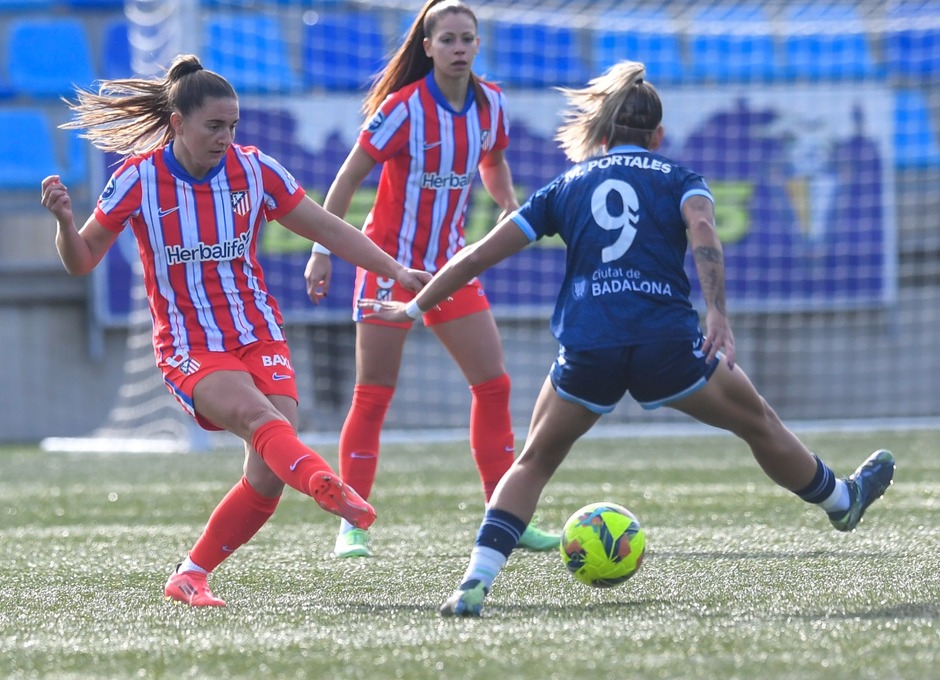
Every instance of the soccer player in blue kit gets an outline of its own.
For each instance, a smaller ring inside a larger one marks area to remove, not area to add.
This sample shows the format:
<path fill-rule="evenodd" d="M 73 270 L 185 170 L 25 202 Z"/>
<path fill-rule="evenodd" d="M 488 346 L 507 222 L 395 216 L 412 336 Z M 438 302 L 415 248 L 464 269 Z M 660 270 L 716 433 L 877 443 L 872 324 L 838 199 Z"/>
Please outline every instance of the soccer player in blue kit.
<path fill-rule="evenodd" d="M 854 531 L 867 507 L 882 495 L 893 480 L 895 464 L 891 452 L 881 449 L 872 454 L 848 477 L 840 478 L 783 424 L 735 362 L 735 343 L 726 311 L 723 251 L 715 229 L 714 200 L 703 177 L 654 152 L 663 141 L 662 104 L 641 63 L 623 61 L 579 90 L 563 89 L 570 104 L 556 138 L 575 165 L 540 190 L 485 237 L 452 258 L 410 303 L 363 300 L 359 306 L 386 320 L 416 319 L 473 277 L 544 236 L 559 235 L 567 246 L 566 269 L 550 325 L 561 346 L 536 402 L 524 448 L 497 487 L 478 532 L 469 565 L 459 586 L 441 608 L 442 615 L 479 616 L 484 599 L 532 516 L 541 492 L 574 444 L 604 414 L 610 412 L 628 391 L 646 410 L 668 405 L 702 422 L 732 432 L 747 443 L 759 465 L 772 481 L 825 511 L 837 531 Z M 703 333 L 698 312 L 693 308 L 683 257 L 690 246 L 706 307 Z"/>

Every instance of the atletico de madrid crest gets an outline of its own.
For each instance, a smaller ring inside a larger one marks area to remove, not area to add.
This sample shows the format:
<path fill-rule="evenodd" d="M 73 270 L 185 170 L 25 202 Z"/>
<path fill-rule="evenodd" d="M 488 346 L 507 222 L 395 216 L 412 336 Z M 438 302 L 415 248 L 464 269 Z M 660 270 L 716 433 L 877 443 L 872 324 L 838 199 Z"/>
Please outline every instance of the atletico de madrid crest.
<path fill-rule="evenodd" d="M 246 191 L 231 192 L 231 201 L 233 212 L 239 216 L 245 216 L 249 211 L 249 207 L 248 192 Z"/>

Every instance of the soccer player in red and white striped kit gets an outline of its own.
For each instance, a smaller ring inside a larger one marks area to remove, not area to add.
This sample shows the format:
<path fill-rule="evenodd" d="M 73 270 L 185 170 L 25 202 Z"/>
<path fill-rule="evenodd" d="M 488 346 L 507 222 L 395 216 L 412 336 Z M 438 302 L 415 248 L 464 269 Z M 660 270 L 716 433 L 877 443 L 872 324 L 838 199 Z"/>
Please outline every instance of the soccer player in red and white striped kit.
<path fill-rule="evenodd" d="M 69 128 L 80 129 L 99 149 L 120 154 L 126 160 L 113 174 L 81 231 L 76 227 L 69 192 L 58 175 L 42 181 L 42 204 L 57 218 L 56 248 L 68 273 L 84 275 L 95 269 L 124 228 L 131 228 L 137 241 L 154 329 L 153 341 L 157 363 L 171 392 L 204 429 L 230 431 L 245 441 L 244 475 L 215 508 L 200 538 L 170 576 L 164 588 L 165 597 L 194 606 L 225 606 L 209 589 L 206 576 L 256 533 L 276 511 L 285 483 L 314 499 L 320 507 L 363 529 L 375 520 L 374 508 L 333 472 L 327 462 L 297 438 L 298 404 L 294 372 L 277 302 L 267 291 L 256 250 L 264 223 L 274 220 L 301 236 L 330 245 L 339 255 L 409 290 L 418 290 L 430 275 L 401 265 L 356 229 L 312 202 L 288 170 L 256 148 L 233 144 L 240 111 L 236 93 L 226 78 L 204 69 L 196 56 L 184 54 L 173 61 L 162 79 L 132 79 L 102 82 L 97 93 L 79 90 Z"/>
<path fill-rule="evenodd" d="M 465 245 L 464 220 L 477 172 L 489 194 L 506 215 L 518 207 L 510 169 L 503 153 L 509 142 L 505 95 L 496 85 L 481 80 L 471 70 L 480 45 L 476 15 L 459 0 L 429 0 L 418 14 L 405 39 L 369 91 L 362 108 L 367 121 L 326 196 L 324 208 L 343 218 L 355 192 L 376 164 L 383 163 L 374 205 L 364 224 L 364 233 L 403 265 L 435 272 Z M 499 332 L 480 281 L 473 280 L 422 318 L 454 359 L 468 382 L 471 392 L 470 445 L 482 482 L 486 502 L 515 457 L 510 408 L 510 382 Z M 404 345 L 412 324 L 368 320 L 356 309 L 357 332 L 356 355 L 357 376 L 351 407 L 341 432 L 339 470 L 343 480 L 368 499 L 377 473 L 381 429 L 396 387 Z M 415 294 L 392 281 L 359 268 L 353 297 L 409 301 Z M 328 249 L 317 243 L 304 270 L 308 293 L 315 304 L 328 292 L 332 272 Z M 366 530 L 342 523 L 333 553 L 339 557 L 370 556 Z M 519 546 L 534 550 L 558 549 L 559 536 L 528 525 Z"/>

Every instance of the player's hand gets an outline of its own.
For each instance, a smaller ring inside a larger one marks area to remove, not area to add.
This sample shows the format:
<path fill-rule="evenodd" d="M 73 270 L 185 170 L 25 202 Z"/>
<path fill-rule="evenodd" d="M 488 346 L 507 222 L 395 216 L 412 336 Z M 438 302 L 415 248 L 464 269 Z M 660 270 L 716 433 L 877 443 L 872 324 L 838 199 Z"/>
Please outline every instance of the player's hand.
<path fill-rule="evenodd" d="M 42 196 L 41 201 L 43 206 L 51 212 L 56 218 L 58 222 L 66 224 L 71 224 L 74 220 L 71 201 L 67 188 L 61 181 L 60 175 L 53 175 L 45 178 L 42 182 Z"/>
<path fill-rule="evenodd" d="M 734 369 L 736 358 L 735 341 L 727 316 L 715 310 L 709 310 L 706 315 L 706 333 L 702 351 L 706 352 L 708 362 L 713 361 L 720 350 L 724 355 L 729 368 Z"/>
<path fill-rule="evenodd" d="M 304 275 L 307 293 L 314 305 L 318 305 L 321 299 L 326 297 L 329 291 L 332 271 L 331 256 L 324 253 L 312 253 L 305 267 Z"/>
<path fill-rule="evenodd" d="M 420 291 L 430 280 L 432 275 L 426 271 L 407 268 L 403 268 L 396 277 L 398 283 L 407 290 L 414 292 Z"/>
<path fill-rule="evenodd" d="M 365 317 L 395 323 L 409 323 L 415 321 L 409 317 L 405 311 L 407 304 L 406 302 L 370 299 L 365 298 L 357 300 L 357 308 L 363 312 Z"/>

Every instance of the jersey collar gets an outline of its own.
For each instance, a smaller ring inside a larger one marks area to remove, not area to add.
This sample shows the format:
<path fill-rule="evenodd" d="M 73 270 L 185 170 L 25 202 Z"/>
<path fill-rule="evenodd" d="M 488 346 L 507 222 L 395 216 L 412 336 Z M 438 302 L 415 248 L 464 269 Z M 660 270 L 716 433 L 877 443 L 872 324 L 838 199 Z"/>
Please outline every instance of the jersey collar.
<path fill-rule="evenodd" d="M 210 181 L 220 173 L 224 167 L 227 154 L 223 156 L 218 165 L 209 171 L 205 177 L 197 179 L 191 176 L 183 167 L 175 157 L 173 153 L 173 140 L 165 148 L 164 153 L 164 157 L 167 167 L 174 176 L 182 180 L 192 184 L 204 184 Z"/>
<path fill-rule="evenodd" d="M 474 104 L 475 96 L 474 88 L 469 86 L 463 109 L 459 111 L 454 110 L 438 87 L 434 79 L 432 70 L 425 78 L 428 90 L 439 106 L 456 115 L 465 115 Z"/>
<path fill-rule="evenodd" d="M 641 152 L 650 153 L 649 149 L 644 148 L 637 145 L 627 144 L 625 145 L 619 145 L 608 150 L 607 155 L 618 153 L 634 153 Z"/>

